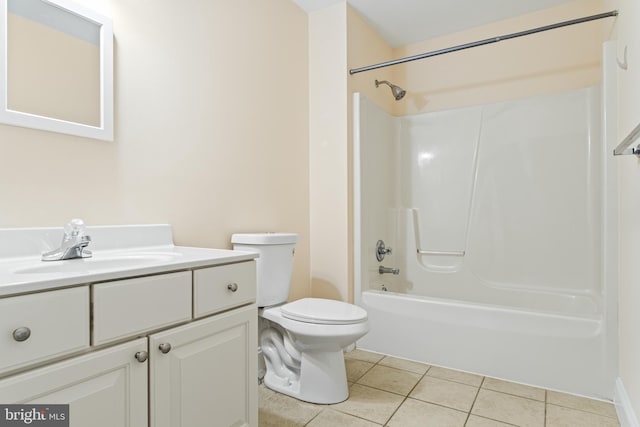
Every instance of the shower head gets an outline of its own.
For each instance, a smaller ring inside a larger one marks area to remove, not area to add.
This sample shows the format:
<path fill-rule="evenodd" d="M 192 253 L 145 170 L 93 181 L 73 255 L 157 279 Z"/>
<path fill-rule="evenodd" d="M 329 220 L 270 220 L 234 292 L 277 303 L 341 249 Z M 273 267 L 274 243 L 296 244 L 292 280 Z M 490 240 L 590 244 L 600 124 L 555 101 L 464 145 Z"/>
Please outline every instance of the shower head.
<path fill-rule="evenodd" d="M 377 88 L 381 84 L 387 84 L 391 89 L 393 95 L 396 101 L 400 100 L 405 96 L 406 92 L 406 91 L 398 86 L 391 83 L 385 80 L 381 81 L 375 80 L 375 84 Z"/>

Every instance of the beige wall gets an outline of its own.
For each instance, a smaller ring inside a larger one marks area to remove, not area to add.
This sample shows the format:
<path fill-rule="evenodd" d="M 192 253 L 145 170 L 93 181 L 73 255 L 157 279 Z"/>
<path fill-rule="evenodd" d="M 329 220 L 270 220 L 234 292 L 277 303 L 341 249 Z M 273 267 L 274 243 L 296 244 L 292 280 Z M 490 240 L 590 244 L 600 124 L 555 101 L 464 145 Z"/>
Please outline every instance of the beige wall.
<path fill-rule="evenodd" d="M 637 260 L 640 256 L 640 225 L 638 221 L 640 214 L 640 196 L 638 190 L 640 179 L 640 162 L 636 156 L 622 156 L 617 158 L 619 169 L 619 360 L 620 376 L 637 417 L 640 417 L 640 335 L 638 331 L 640 324 L 640 310 L 638 306 L 640 299 L 640 273 L 637 267 Z M 618 47 L 618 56 L 622 61 L 624 46 L 628 47 L 627 59 L 628 65 L 627 70 L 618 70 L 618 130 L 619 140 L 627 136 L 632 129 L 640 123 L 640 40 L 640 3 L 636 0 L 619 0 L 617 7 L 620 12 L 617 25 Z"/>
<path fill-rule="evenodd" d="M 172 223 L 175 241 L 180 245 L 228 248 L 232 232 L 255 231 L 290 231 L 302 234 L 296 253 L 292 299 L 309 295 L 309 272 L 308 83 L 307 15 L 289 0 L 243 0 L 134 2 L 125 0 L 81 0 L 82 4 L 113 17 L 115 40 L 115 142 L 106 142 L 9 126 L 0 125 L 0 227 L 60 226 L 73 217 L 82 217 L 88 225 L 107 224 Z"/>
<path fill-rule="evenodd" d="M 311 265 L 312 296 L 344 300 L 349 300 L 349 269 L 348 186 L 347 121 L 346 32 L 346 4 L 340 3 L 309 14 L 309 92 L 310 96 L 309 149 L 310 191 Z"/>
<path fill-rule="evenodd" d="M 350 5 L 347 9 L 347 65 L 349 70 L 358 67 L 387 61 L 394 56 L 394 50 Z M 355 74 L 348 77 L 349 93 L 359 92 L 386 111 L 392 112 L 395 102 L 388 86 L 383 85 L 378 88 L 375 87 L 375 80 L 393 80 L 393 66 L 373 71 Z M 353 97 L 348 97 L 350 103 Z M 348 114 L 352 113 L 351 107 Z"/>
<path fill-rule="evenodd" d="M 349 77 L 348 69 L 367 63 L 384 61 L 391 55 L 392 49 L 345 1 L 309 14 L 310 90 L 310 115 L 309 154 L 311 206 L 311 267 L 313 296 L 349 301 L 353 301 L 353 249 L 352 232 L 353 226 L 352 211 L 353 207 L 352 180 L 353 149 L 352 144 L 352 92 L 362 92 L 389 111 L 393 106 L 387 93 L 388 87 L 375 89 L 374 79 L 390 79 L 391 71 L 385 70 L 375 76 L 363 74 Z"/>
<path fill-rule="evenodd" d="M 405 99 L 396 103 L 395 115 L 412 114 L 495 102 L 589 86 L 599 82 L 601 75 L 601 45 L 611 31 L 614 19 L 607 19 L 558 29 L 404 64 L 393 67 L 393 81 L 408 91 Z M 561 6 L 543 10 L 399 48 L 394 50 L 394 57 L 404 57 L 525 30 L 606 11 L 602 0 L 578 0 Z"/>

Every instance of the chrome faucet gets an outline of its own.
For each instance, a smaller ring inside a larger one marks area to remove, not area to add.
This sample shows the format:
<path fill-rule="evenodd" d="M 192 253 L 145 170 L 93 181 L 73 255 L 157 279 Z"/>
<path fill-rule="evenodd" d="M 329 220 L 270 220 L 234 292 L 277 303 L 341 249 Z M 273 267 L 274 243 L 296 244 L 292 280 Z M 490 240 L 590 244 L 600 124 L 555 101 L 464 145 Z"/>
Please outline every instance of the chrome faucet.
<path fill-rule="evenodd" d="M 380 275 L 381 274 L 390 273 L 394 275 L 399 275 L 400 271 L 400 269 L 398 268 L 393 268 L 381 266 L 380 265 L 378 270 Z"/>
<path fill-rule="evenodd" d="M 64 226 L 64 236 L 60 247 L 51 251 L 42 254 L 42 261 L 50 261 L 71 259 L 78 258 L 87 258 L 93 256 L 90 251 L 85 249 L 91 241 L 90 235 L 85 234 L 85 227 L 84 222 L 80 219 L 73 219 Z"/>

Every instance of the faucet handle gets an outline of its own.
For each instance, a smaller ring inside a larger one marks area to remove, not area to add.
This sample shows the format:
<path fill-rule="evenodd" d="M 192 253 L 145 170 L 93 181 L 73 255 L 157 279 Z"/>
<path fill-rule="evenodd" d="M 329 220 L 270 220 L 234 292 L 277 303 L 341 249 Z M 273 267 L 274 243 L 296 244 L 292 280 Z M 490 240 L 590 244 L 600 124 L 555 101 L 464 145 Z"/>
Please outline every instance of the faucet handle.
<path fill-rule="evenodd" d="M 75 218 L 77 219 L 71 219 L 68 223 L 64 225 L 64 230 L 65 238 L 80 236 L 84 235 L 86 227 L 83 220 Z"/>
<path fill-rule="evenodd" d="M 392 252 L 392 248 L 390 247 L 385 246 L 385 244 L 383 240 L 378 240 L 376 244 L 376 259 L 380 262 L 384 260 L 385 255 L 393 253 Z"/>

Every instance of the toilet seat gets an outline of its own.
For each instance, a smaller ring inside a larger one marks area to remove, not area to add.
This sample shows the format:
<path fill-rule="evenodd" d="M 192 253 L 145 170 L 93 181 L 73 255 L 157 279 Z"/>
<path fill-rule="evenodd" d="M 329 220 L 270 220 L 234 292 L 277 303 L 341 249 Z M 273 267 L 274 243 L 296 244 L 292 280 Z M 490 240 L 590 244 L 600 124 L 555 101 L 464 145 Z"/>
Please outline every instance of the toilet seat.
<path fill-rule="evenodd" d="M 280 309 L 282 316 L 291 320 L 308 323 L 331 325 L 345 325 L 359 323 L 363 322 L 367 320 L 367 312 L 363 309 L 355 305 L 339 301 L 333 300 L 314 298 L 305 298 L 281 306 Z"/>

